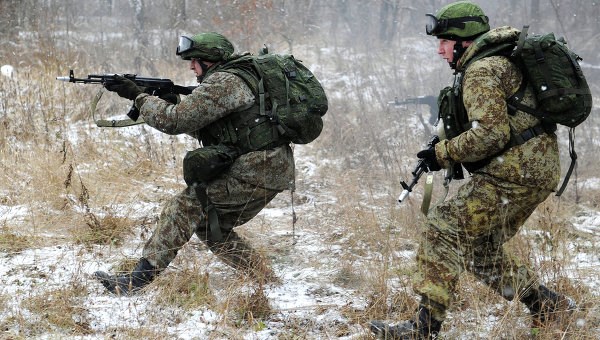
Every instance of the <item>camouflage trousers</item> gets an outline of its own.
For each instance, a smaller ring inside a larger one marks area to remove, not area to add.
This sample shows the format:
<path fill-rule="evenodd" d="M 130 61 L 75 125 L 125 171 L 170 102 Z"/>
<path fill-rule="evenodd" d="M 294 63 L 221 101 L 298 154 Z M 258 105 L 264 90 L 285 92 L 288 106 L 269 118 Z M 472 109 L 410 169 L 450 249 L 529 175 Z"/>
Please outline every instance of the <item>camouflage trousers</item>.
<path fill-rule="evenodd" d="M 477 279 L 486 284 L 506 299 L 511 300 L 539 284 L 537 275 L 524 263 L 507 253 L 502 245 L 514 236 L 539 204 L 549 196 L 550 191 L 508 183 L 483 174 L 473 174 L 472 179 L 461 187 L 455 196 L 435 207 L 430 211 L 417 255 L 418 270 L 414 284 L 414 290 L 423 297 L 421 303 L 429 307 L 434 318 L 441 321 L 445 319 L 446 311 L 453 299 L 459 275 L 465 271 L 472 273 Z"/>
<path fill-rule="evenodd" d="M 226 263 L 236 268 L 251 271 L 258 267 L 259 272 L 264 269 L 264 262 L 261 256 L 246 243 L 235 234 L 233 228 L 247 222 L 257 215 L 280 191 L 270 190 L 229 177 L 220 177 L 208 184 L 207 193 L 219 216 L 219 221 L 224 240 L 220 242 L 215 242 L 208 240 L 210 228 L 201 203 L 197 197 L 194 188 L 188 187 L 167 202 L 162 211 L 156 228 L 144 247 L 142 256 L 154 266 L 160 269 L 165 269 L 175 257 L 177 253 L 190 239 L 194 233 L 218 256 Z"/>

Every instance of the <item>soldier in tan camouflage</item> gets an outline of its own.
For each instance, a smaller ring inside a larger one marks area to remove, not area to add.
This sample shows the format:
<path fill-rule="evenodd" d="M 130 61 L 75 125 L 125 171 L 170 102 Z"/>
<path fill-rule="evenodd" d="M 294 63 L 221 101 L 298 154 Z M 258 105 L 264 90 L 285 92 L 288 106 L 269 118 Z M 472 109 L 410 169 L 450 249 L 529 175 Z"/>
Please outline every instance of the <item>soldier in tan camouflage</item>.
<path fill-rule="evenodd" d="M 387 339 L 427 339 L 437 336 L 454 296 L 459 275 L 466 270 L 510 302 L 516 297 L 529 308 L 536 326 L 541 326 L 560 310 L 573 310 L 575 306 L 572 300 L 541 285 L 536 274 L 526 263 L 522 263 L 503 248 L 503 244 L 512 238 L 530 215 L 556 188 L 560 175 L 559 153 L 554 126 L 547 126 L 528 113 L 509 110 L 506 99 L 519 90 L 523 77 L 518 67 L 500 50 L 480 58 L 483 54 L 503 43 L 516 41 L 519 31 L 507 26 L 490 30 L 487 17 L 478 5 L 467 1 L 458 1 L 442 8 L 434 15 L 428 13 L 427 33 L 439 39 L 438 53 L 457 72 L 454 86 L 442 90 L 439 98 L 442 135 L 446 136 L 432 149 L 420 151 L 417 156 L 425 161 L 430 171 L 435 171 L 461 163 L 471 174 L 471 179 L 460 187 L 455 196 L 434 207 L 429 213 L 417 256 L 418 271 L 413 290 L 422 297 L 413 319 L 392 325 L 379 321 L 370 321 L 370 328 L 376 334 Z M 530 86 L 525 93 L 525 102 L 533 106 L 535 102 Z"/>
<path fill-rule="evenodd" d="M 113 275 L 103 272 L 96 272 L 96 276 L 110 292 L 125 295 L 140 289 L 153 280 L 157 274 L 168 266 L 182 247 L 195 234 L 208 244 L 209 248 L 225 262 L 263 281 L 275 279 L 261 256 L 238 237 L 232 229 L 249 221 L 261 211 L 278 193 L 291 188 L 294 178 L 294 159 L 289 143 L 275 139 L 258 149 L 251 148 L 222 131 L 226 128 L 237 132 L 239 121 L 253 120 L 258 104 L 256 96 L 245 81 L 232 73 L 221 71 L 221 66 L 235 58 L 233 45 L 222 35 L 215 33 L 204 33 L 189 37 L 181 37 L 177 52 L 184 60 L 190 60 L 190 67 L 198 78 L 199 86 L 175 103 L 142 92 L 133 82 L 121 77 L 115 85 L 107 86 L 108 90 L 117 92 L 120 96 L 133 100 L 146 124 L 162 132 L 173 135 L 185 133 L 199 139 L 204 147 L 187 154 L 184 164 L 184 174 L 188 187 L 169 201 L 163 209 L 156 228 L 144 247 L 142 257 L 133 271 L 129 274 Z M 185 168 L 188 156 L 194 163 Z"/>

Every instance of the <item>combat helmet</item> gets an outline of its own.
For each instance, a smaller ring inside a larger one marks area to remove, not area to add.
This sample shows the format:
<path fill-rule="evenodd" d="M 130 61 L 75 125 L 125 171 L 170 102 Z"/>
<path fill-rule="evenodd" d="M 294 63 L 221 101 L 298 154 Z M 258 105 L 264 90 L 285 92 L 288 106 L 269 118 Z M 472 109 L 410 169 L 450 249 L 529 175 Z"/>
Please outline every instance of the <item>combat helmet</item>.
<path fill-rule="evenodd" d="M 234 48 L 231 42 L 221 34 L 213 32 L 206 33 L 201 33 L 190 37 L 181 35 L 177 49 L 176 54 L 185 60 L 189 60 L 193 58 L 199 59 L 205 61 L 212 62 L 227 61 L 234 51 Z"/>
<path fill-rule="evenodd" d="M 480 35 L 490 30 L 489 19 L 484 13 L 480 6 L 470 1 L 457 1 L 443 7 L 434 14 L 426 14 L 428 21 L 426 25 L 426 33 L 440 38 L 461 41 L 468 41 L 473 40 Z"/>

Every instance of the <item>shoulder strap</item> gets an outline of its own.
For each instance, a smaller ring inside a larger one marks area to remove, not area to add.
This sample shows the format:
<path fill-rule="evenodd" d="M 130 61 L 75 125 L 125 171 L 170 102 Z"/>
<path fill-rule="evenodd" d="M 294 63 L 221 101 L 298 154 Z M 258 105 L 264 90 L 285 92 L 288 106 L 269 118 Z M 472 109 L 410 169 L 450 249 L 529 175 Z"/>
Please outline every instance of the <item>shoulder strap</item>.
<path fill-rule="evenodd" d="M 511 56 L 514 57 L 520 55 L 522 50 L 528 33 L 529 25 L 524 25 L 522 30 L 519 35 L 516 48 L 512 54 Z"/>
<path fill-rule="evenodd" d="M 569 153 L 571 160 L 569 168 L 563 180 L 563 182 L 556 194 L 556 196 L 560 196 L 565 190 L 571 175 L 575 168 L 577 163 L 577 155 L 574 149 L 574 132 L 575 128 L 569 128 Z"/>

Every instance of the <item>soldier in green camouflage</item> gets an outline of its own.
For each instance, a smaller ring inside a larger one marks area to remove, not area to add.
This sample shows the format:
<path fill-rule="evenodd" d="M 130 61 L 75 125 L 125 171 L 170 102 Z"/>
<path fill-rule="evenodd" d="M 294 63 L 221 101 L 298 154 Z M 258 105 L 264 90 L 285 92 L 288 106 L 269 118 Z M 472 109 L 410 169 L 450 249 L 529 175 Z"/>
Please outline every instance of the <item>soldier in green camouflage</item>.
<path fill-rule="evenodd" d="M 249 136 L 262 126 L 268 127 L 268 132 L 274 129 L 268 123 L 248 126 L 248 121 L 255 122 L 258 103 L 256 95 L 242 78 L 230 72 L 224 72 L 222 67 L 235 58 L 233 45 L 222 35 L 213 32 L 199 34 L 191 37 L 181 36 L 177 52 L 184 60 L 190 60 L 190 67 L 197 77 L 199 85 L 192 93 L 172 102 L 142 92 L 133 82 L 121 77 L 115 85 L 107 86 L 108 90 L 116 92 L 122 97 L 133 100 L 146 124 L 166 134 L 188 134 L 199 139 L 203 147 L 188 153 L 184 162 L 184 176 L 188 187 L 171 199 L 163 209 L 156 228 L 144 247 L 142 257 L 131 274 L 113 275 L 99 271 L 94 274 L 110 292 L 127 295 L 144 287 L 169 265 L 183 245 L 187 243 L 194 234 L 207 243 L 210 249 L 226 263 L 264 282 L 275 279 L 263 258 L 235 234 L 234 228 L 247 222 L 259 213 L 278 193 L 291 188 L 294 178 L 294 159 L 289 143 L 274 138 L 256 148 L 244 143 L 253 141 Z M 237 135 L 244 130 L 248 135 Z"/>
<path fill-rule="evenodd" d="M 522 263 L 503 248 L 503 244 L 510 240 L 533 212 L 556 188 L 560 175 L 559 152 L 555 132 L 556 126 L 545 126 L 535 117 L 527 113 L 510 109 L 505 101 L 519 89 L 523 76 L 519 68 L 501 50 L 473 61 L 481 53 L 489 51 L 486 47 L 504 41 L 514 41 L 520 31 L 506 26 L 491 30 L 487 18 L 478 5 L 467 1 L 458 1 L 441 8 L 435 15 L 428 14 L 427 34 L 435 36 L 439 39 L 438 54 L 449 63 L 456 76 L 454 86 L 443 89 L 438 100 L 442 121 L 440 135 L 445 137 L 433 148 L 419 152 L 417 156 L 425 161 L 430 171 L 437 171 L 461 163 L 471 174 L 471 179 L 460 187 L 455 196 L 436 206 L 429 213 L 417 256 L 418 272 L 413 283 L 415 292 L 422 297 L 413 319 L 392 325 L 379 321 L 370 321 L 370 328 L 376 334 L 387 339 L 427 339 L 437 336 L 455 294 L 459 275 L 466 270 L 510 302 L 516 297 L 528 307 L 532 315 L 535 326 L 541 326 L 561 310 L 573 310 L 575 306 L 572 300 L 541 285 L 536 274 L 526 263 Z M 536 105 L 530 88 L 526 89 L 524 103 Z"/>

